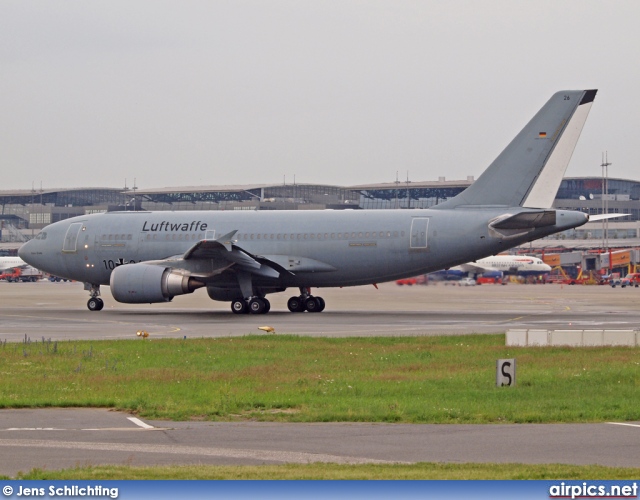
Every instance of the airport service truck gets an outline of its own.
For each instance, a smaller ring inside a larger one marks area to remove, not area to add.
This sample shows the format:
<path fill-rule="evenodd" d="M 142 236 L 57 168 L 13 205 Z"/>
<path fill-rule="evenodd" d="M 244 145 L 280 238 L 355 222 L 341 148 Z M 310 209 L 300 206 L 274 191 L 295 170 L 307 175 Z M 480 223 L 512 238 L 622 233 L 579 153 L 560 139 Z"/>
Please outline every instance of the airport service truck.
<path fill-rule="evenodd" d="M 0 280 L 5 280 L 8 282 L 35 282 L 43 278 L 43 273 L 39 270 L 30 266 L 25 268 L 17 268 L 6 270 L 4 273 L 0 274 Z"/>

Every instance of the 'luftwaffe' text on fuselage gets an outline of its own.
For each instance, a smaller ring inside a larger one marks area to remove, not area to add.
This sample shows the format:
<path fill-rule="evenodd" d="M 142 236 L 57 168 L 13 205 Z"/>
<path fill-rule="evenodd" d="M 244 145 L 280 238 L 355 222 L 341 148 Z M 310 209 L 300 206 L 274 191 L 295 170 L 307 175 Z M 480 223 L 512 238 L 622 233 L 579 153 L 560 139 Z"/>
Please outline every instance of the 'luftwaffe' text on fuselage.
<path fill-rule="evenodd" d="M 199 221 L 192 221 L 189 223 L 180 223 L 182 222 L 172 223 L 168 221 L 163 221 L 159 223 L 150 223 L 145 220 L 142 230 L 144 232 L 176 232 L 180 231 L 185 232 L 189 232 L 206 231 L 208 225 Z"/>

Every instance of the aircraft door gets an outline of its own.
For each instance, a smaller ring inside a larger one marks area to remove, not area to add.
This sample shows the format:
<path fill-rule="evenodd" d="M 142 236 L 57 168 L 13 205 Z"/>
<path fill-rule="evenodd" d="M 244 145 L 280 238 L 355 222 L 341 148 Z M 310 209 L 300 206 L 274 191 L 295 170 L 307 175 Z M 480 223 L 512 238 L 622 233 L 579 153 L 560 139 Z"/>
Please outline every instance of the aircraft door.
<path fill-rule="evenodd" d="M 429 218 L 420 217 L 412 218 L 410 242 L 410 250 L 419 251 L 425 251 L 428 247 L 427 237 Z"/>
<path fill-rule="evenodd" d="M 66 233 L 63 244 L 62 253 L 77 253 L 77 243 L 79 234 L 84 224 L 82 221 L 77 223 L 72 223 L 69 227 Z"/>
<path fill-rule="evenodd" d="M 205 234 L 205 239 L 208 240 L 214 240 L 216 231 L 214 230 L 207 230 Z"/>

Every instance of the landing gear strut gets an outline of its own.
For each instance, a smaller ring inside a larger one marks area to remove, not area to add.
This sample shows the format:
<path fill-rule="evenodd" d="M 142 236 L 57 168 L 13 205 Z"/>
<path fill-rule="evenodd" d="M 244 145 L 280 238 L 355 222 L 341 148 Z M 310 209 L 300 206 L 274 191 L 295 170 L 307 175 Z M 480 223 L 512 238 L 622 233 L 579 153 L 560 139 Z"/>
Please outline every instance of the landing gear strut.
<path fill-rule="evenodd" d="M 309 289 L 300 287 L 301 295 L 292 297 L 288 300 L 287 307 L 292 312 L 304 312 L 305 310 L 309 312 L 322 312 L 325 307 L 325 302 L 323 298 L 318 296 L 312 296 Z"/>
<path fill-rule="evenodd" d="M 99 298 L 100 292 L 100 285 L 97 285 L 89 283 L 85 283 L 84 288 L 90 292 L 91 298 L 87 301 L 87 306 L 90 311 L 99 311 L 103 309 L 104 305 L 103 299 Z"/>

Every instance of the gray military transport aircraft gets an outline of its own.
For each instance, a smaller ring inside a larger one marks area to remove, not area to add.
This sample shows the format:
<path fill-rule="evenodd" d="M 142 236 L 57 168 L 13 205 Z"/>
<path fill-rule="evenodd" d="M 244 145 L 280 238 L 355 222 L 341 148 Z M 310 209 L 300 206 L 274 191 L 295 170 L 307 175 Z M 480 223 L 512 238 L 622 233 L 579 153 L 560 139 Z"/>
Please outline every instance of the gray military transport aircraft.
<path fill-rule="evenodd" d="M 171 301 L 174 296 L 191 293 L 204 286 L 212 300 L 230 301 L 233 313 L 267 313 L 271 307 L 265 295 L 297 287 L 301 293 L 288 299 L 290 312 L 320 312 L 326 307 L 323 298 L 311 295 L 311 287 L 340 287 L 379 283 L 440 270 L 503 252 L 508 248 L 585 224 L 590 217 L 582 212 L 550 209 L 597 91 L 596 90 L 560 91 L 550 99 L 479 178 L 466 191 L 430 209 L 392 210 L 255 211 L 115 212 L 80 216 L 51 224 L 18 250 L 23 261 L 54 275 L 84 282 L 90 296 L 87 307 L 94 312 L 103 308 L 99 285 L 109 285 L 114 299 L 124 303 L 155 303 Z"/>

